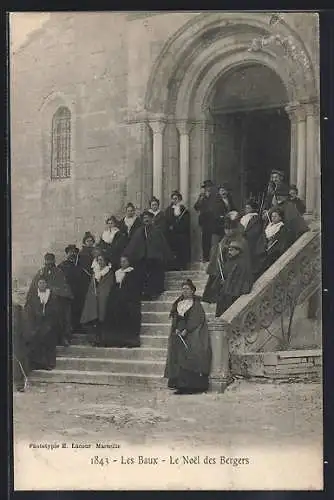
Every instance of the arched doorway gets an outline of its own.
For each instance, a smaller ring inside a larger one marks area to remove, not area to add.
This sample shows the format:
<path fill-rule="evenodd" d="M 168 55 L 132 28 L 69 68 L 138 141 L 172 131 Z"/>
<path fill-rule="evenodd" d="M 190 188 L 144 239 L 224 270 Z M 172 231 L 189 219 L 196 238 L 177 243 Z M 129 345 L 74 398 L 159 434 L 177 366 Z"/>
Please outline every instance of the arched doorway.
<path fill-rule="evenodd" d="M 284 172 L 286 182 L 290 181 L 290 160 L 291 134 L 289 117 L 284 108 L 288 101 L 287 93 L 283 84 L 277 75 L 271 69 L 259 64 L 251 64 L 239 67 L 221 77 L 216 83 L 209 108 L 211 119 L 213 124 L 210 145 L 210 177 L 218 184 L 225 184 L 231 189 L 236 205 L 242 207 L 247 197 L 251 196 L 255 197 L 260 201 L 267 184 L 271 169 L 278 169 Z"/>
<path fill-rule="evenodd" d="M 238 203 L 242 203 L 248 194 L 258 195 L 268 179 L 269 170 L 277 166 L 286 173 L 286 181 L 296 183 L 301 197 L 305 199 L 308 211 L 313 212 L 320 178 L 319 142 L 319 80 L 316 76 L 311 59 L 300 35 L 284 19 L 272 28 L 271 14 L 259 13 L 202 13 L 181 28 L 166 44 L 154 66 L 147 87 L 144 116 L 153 133 L 152 185 L 154 194 L 164 199 L 164 176 L 173 169 L 164 167 L 164 149 L 171 149 L 170 134 L 163 135 L 167 125 L 176 127 L 178 134 L 174 134 L 174 148 L 178 148 L 178 186 L 187 205 L 192 208 L 197 198 L 200 186 L 204 179 L 214 176 L 217 183 L 229 179 Z M 192 248 L 194 261 L 199 255 L 199 245 L 197 217 L 193 211 L 192 220 L 193 241 Z M 228 110 L 233 100 L 236 106 Z M 239 144 L 231 146 L 238 138 Z M 262 44 L 253 44 L 260 39 Z M 229 151 L 224 149 L 227 143 Z M 245 86 L 240 85 L 243 79 Z"/>

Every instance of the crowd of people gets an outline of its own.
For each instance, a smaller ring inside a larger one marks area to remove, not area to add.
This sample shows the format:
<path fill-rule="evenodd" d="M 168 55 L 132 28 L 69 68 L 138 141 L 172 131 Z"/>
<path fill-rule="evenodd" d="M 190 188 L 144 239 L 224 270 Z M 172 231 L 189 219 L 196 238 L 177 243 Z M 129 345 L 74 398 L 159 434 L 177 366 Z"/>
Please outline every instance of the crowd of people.
<path fill-rule="evenodd" d="M 156 300 L 164 290 L 165 270 L 183 270 L 189 267 L 191 246 L 190 231 L 190 211 L 183 205 L 181 193 L 174 191 L 167 210 L 161 210 L 159 200 L 153 197 L 148 208 L 138 217 L 133 203 L 128 203 L 124 217 L 120 221 L 114 216 L 107 217 L 105 229 L 97 240 L 89 230 L 84 234 L 81 250 L 74 244 L 66 245 L 64 261 L 57 265 L 54 253 L 44 255 L 44 264 L 33 279 L 27 294 L 25 306 L 21 312 L 18 305 L 13 306 L 14 328 L 24 330 L 25 348 L 17 347 L 19 368 L 23 372 L 36 369 L 52 370 L 56 365 L 56 345 L 69 346 L 74 333 L 86 334 L 91 344 L 100 347 L 140 347 L 141 300 Z M 181 296 L 173 303 L 170 315 L 172 323 L 165 374 L 169 381 L 168 385 L 179 393 L 207 391 L 211 361 L 211 348 L 207 325 L 201 300 L 216 304 L 216 317 L 220 316 L 238 297 L 251 291 L 254 281 L 308 228 L 302 216 L 306 209 L 295 186 L 286 187 L 280 172 L 273 171 L 267 190 L 260 200 L 248 199 L 243 211 L 236 210 L 232 195 L 225 186 L 216 186 L 209 180 L 204 182 L 194 208 L 198 213 L 202 236 L 203 261 L 207 266 L 208 280 L 202 298 L 195 296 L 196 288 L 190 280 L 183 283 Z"/>

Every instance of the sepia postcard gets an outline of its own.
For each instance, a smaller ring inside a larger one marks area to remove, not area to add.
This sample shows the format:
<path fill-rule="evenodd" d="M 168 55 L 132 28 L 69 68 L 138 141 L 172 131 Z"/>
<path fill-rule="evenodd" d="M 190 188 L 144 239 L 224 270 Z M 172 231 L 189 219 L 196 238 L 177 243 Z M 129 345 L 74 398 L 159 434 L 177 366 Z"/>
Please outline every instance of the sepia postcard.
<path fill-rule="evenodd" d="M 19 12 L 9 14 L 12 258 L 12 326 L 14 490 L 323 490 L 321 261 L 321 206 L 319 20 L 317 12 L 213 11 Z"/>

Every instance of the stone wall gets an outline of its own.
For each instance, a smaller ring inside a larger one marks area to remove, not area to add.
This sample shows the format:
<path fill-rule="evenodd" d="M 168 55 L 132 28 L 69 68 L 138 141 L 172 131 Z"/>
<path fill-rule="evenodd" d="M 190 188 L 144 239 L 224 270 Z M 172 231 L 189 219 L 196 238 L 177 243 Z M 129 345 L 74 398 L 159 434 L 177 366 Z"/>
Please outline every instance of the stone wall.
<path fill-rule="evenodd" d="M 54 251 L 60 260 L 65 244 L 72 242 L 80 244 L 84 230 L 90 230 L 97 234 L 101 232 L 106 214 L 115 213 L 120 215 L 126 202 L 132 200 L 142 209 L 147 203 L 151 191 L 152 173 L 151 133 L 147 125 L 128 123 L 128 118 L 143 110 L 148 83 L 155 64 L 167 42 L 189 21 L 202 14 L 197 12 L 157 13 L 146 16 L 129 15 L 125 13 L 53 13 L 42 29 L 35 32 L 11 58 L 11 159 L 13 270 L 15 277 L 28 276 L 40 265 L 43 253 L 48 250 Z M 50 181 L 51 145 L 51 124 L 53 114 L 59 106 L 68 106 L 72 116 L 72 140 L 71 145 L 72 177 L 61 181 Z M 169 127 L 164 133 L 170 138 L 164 156 L 165 179 L 164 188 L 169 191 L 178 185 L 177 175 L 178 152 L 176 131 Z M 312 53 L 312 58 L 317 65 L 316 42 L 312 37 L 318 32 L 314 15 L 306 18 L 310 31 L 300 21 L 306 22 L 305 14 L 287 14 L 289 21 L 305 40 L 305 45 Z M 191 206 L 195 201 L 197 187 L 203 178 L 204 166 L 202 172 L 191 172 Z M 191 160 L 197 165 L 204 160 L 197 158 L 201 150 L 195 145 L 190 152 Z M 195 127 L 191 134 L 200 140 L 201 135 Z M 162 201 L 166 206 L 169 196 L 165 194 Z M 194 255 L 198 255 L 196 240 Z M 194 227 L 194 237 L 199 238 Z M 198 221 L 194 213 L 193 220 Z"/>

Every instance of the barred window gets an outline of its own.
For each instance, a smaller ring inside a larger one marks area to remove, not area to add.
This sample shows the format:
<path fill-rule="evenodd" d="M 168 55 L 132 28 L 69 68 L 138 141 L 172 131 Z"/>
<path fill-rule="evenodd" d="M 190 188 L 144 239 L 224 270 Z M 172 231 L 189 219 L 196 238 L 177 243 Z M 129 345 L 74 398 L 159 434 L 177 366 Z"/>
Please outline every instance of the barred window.
<path fill-rule="evenodd" d="M 60 107 L 53 116 L 52 125 L 52 146 L 51 169 L 51 179 L 69 178 L 71 175 L 71 157 L 70 153 L 71 145 L 71 114 L 69 109 L 65 107 Z"/>

